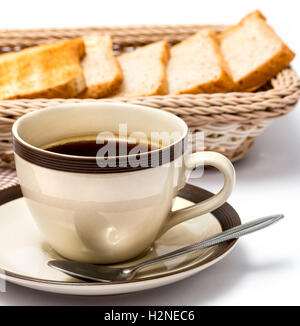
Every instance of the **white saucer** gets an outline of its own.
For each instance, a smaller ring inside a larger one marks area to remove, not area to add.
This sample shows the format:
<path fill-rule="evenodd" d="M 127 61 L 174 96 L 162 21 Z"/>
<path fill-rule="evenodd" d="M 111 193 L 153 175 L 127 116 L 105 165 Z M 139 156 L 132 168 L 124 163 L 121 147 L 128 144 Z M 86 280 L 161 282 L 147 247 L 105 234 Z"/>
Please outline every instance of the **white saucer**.
<path fill-rule="evenodd" d="M 235 240 L 191 254 L 179 257 L 174 260 L 163 263 L 141 271 L 134 280 L 123 282 L 103 283 L 93 282 L 84 282 L 66 275 L 47 266 L 49 260 L 61 258 L 45 241 L 33 222 L 20 191 L 19 185 L 0 191 L 0 277 L 16 284 L 34 289 L 58 293 L 78 295 L 111 295 L 145 290 L 173 283 L 186 278 L 208 267 L 223 258 L 235 246 Z M 152 251 L 148 252 L 146 256 L 136 259 L 132 263 L 154 257 L 193 243 L 226 229 L 240 224 L 239 216 L 231 206 L 226 203 L 211 214 L 207 214 L 181 224 L 168 231 L 165 235 L 155 242 Z M 210 197 L 212 194 L 200 188 L 190 185 L 186 185 L 174 202 L 174 209 L 185 207 Z"/>

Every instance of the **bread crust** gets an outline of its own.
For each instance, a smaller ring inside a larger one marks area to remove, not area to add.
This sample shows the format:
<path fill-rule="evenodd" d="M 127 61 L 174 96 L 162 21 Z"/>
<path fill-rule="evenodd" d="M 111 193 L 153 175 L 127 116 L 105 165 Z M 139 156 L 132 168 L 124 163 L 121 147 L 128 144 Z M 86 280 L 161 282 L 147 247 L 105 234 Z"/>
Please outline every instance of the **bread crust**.
<path fill-rule="evenodd" d="M 169 90 L 167 76 L 167 71 L 166 66 L 167 68 L 168 61 L 170 57 L 170 49 L 167 41 L 164 40 L 163 43 L 163 50 L 161 54 L 160 61 L 161 69 L 162 73 L 161 76 L 157 89 L 153 91 L 154 92 L 150 95 L 164 95 L 168 93 L 168 88 Z"/>
<path fill-rule="evenodd" d="M 295 55 L 285 44 L 282 44 L 281 50 L 274 56 L 262 65 L 258 66 L 257 68 L 250 72 L 242 78 L 235 83 L 234 91 L 241 91 L 250 92 L 255 90 L 267 83 L 271 79 L 275 76 L 287 66 L 293 59 Z"/>
<path fill-rule="evenodd" d="M 0 56 L 0 99 L 41 98 L 67 98 L 74 97 L 85 89 L 85 81 L 83 73 L 80 66 L 80 60 L 85 54 L 85 47 L 82 39 L 79 38 L 45 45 L 40 45 L 19 51 L 15 53 L 10 53 Z"/>
<path fill-rule="evenodd" d="M 87 54 L 81 65 L 83 69 L 86 80 L 87 87 L 86 87 L 85 91 L 78 96 L 80 98 L 100 98 L 109 96 L 118 90 L 123 81 L 123 73 L 118 60 L 113 56 L 112 47 L 112 41 L 109 35 L 91 34 L 83 37 L 85 44 Z M 103 65 L 110 66 L 109 73 L 107 76 L 102 76 L 101 72 Z M 93 70 L 93 75 L 96 69 L 99 71 L 98 78 L 93 77 L 89 78 L 89 70 Z M 101 58 L 100 62 L 97 57 Z"/>
<path fill-rule="evenodd" d="M 185 86 L 180 89 L 171 90 L 172 94 L 178 95 L 183 94 L 213 93 L 227 92 L 233 89 L 233 83 L 226 64 L 220 50 L 219 41 L 214 31 L 208 29 L 204 29 L 177 44 L 171 48 L 171 61 L 172 59 L 172 53 L 179 47 L 187 46 L 187 51 L 190 45 L 189 42 L 193 41 L 194 39 L 197 40 L 197 37 L 206 38 L 211 41 L 209 45 L 213 47 L 214 54 L 217 60 L 217 65 L 219 68 L 220 72 L 216 78 L 213 78 L 207 82 L 201 83 L 196 83 L 191 87 Z M 169 83 L 172 84 L 172 78 L 173 77 L 169 78 Z M 184 73 L 182 78 L 185 79 Z M 201 53 L 198 54 L 201 55 Z"/>
<path fill-rule="evenodd" d="M 151 43 L 140 48 L 132 52 L 121 54 L 118 58 L 122 68 L 125 69 L 126 61 L 132 59 L 136 55 L 142 53 L 147 53 L 147 51 L 152 51 L 156 46 L 159 53 L 159 57 L 156 63 L 159 73 L 159 77 L 156 81 L 157 74 L 155 77 L 155 85 L 152 85 L 151 89 L 146 88 L 142 91 L 133 89 L 132 85 L 128 86 L 130 82 L 128 79 L 129 76 L 124 73 L 124 83 L 121 87 L 117 92 L 113 94 L 113 97 L 141 97 L 157 95 L 163 95 L 168 93 L 168 84 L 166 67 L 170 56 L 170 52 L 168 43 L 166 40 Z M 148 64 L 145 59 L 145 68 L 151 72 L 151 64 L 147 65 Z M 149 80 L 145 80 L 145 82 L 149 82 Z M 131 70 L 130 74 L 134 73 Z M 135 72 L 139 74 L 139 71 Z"/>
<path fill-rule="evenodd" d="M 281 42 L 280 49 L 271 57 L 263 63 L 255 67 L 241 78 L 235 80 L 233 77 L 234 85 L 233 91 L 244 91 L 248 92 L 253 91 L 264 85 L 268 81 L 275 76 L 291 62 L 295 56 L 295 53 L 291 50 L 288 47 L 277 35 L 273 29 L 266 23 L 266 19 L 262 13 L 258 9 L 243 18 L 239 23 L 234 26 L 228 28 L 220 34 L 219 39 L 221 44 L 225 39 L 229 38 L 234 32 L 240 28 L 250 19 L 259 20 L 264 23 L 264 28 L 270 33 L 272 33 L 272 36 Z"/>

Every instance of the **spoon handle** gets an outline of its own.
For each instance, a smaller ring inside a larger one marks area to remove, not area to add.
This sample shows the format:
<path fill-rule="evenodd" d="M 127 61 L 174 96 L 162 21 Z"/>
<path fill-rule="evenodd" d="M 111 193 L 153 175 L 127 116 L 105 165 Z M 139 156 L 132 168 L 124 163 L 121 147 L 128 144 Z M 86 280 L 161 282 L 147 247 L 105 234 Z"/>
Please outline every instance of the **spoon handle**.
<path fill-rule="evenodd" d="M 168 253 L 133 266 L 131 266 L 127 269 L 138 271 L 137 270 L 150 265 L 167 260 L 174 258 L 178 256 L 196 251 L 202 249 L 210 247 L 229 240 L 235 239 L 250 233 L 257 231 L 266 227 L 278 221 L 285 216 L 281 214 L 278 214 L 256 219 L 252 221 L 229 229 L 204 240 Z"/>

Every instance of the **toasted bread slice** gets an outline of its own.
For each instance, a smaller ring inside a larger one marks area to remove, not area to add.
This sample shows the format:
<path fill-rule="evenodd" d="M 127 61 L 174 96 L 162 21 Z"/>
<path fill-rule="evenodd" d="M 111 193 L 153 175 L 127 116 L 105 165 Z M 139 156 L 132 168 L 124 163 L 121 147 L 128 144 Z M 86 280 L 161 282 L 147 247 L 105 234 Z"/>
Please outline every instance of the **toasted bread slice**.
<path fill-rule="evenodd" d="M 169 61 L 167 73 L 168 75 L 169 89 L 171 94 L 184 94 L 189 93 L 193 94 L 202 93 L 228 92 L 233 86 L 230 76 L 227 72 L 227 68 L 220 51 L 217 37 L 215 33 L 209 29 L 204 29 L 175 45 L 171 49 L 171 56 Z"/>
<path fill-rule="evenodd" d="M 266 23 L 265 18 L 259 10 L 251 13 L 241 20 L 237 25 L 227 28 L 220 36 L 221 49 L 228 66 L 235 85 L 235 91 L 251 91 L 256 89 L 263 85 L 278 73 L 291 62 L 295 55 L 277 35 L 271 27 Z"/>
<path fill-rule="evenodd" d="M 85 82 L 83 72 L 80 66 L 80 59 L 85 55 L 85 47 L 82 39 L 71 39 L 73 40 L 62 41 L 50 44 L 36 46 L 22 50 L 17 52 L 0 55 L 0 99 L 37 98 L 63 98 L 74 97 L 85 89 Z"/>
<path fill-rule="evenodd" d="M 113 55 L 112 50 L 112 41 L 109 35 L 94 34 L 90 34 L 83 37 L 86 49 L 86 57 L 82 60 L 81 65 L 83 69 L 87 88 L 80 96 L 82 98 L 98 98 L 108 96 L 117 90 L 120 86 L 123 80 L 123 74 L 118 61 Z"/>
<path fill-rule="evenodd" d="M 167 41 L 160 41 L 146 45 L 131 52 L 122 54 L 118 57 L 124 76 L 124 81 L 119 90 L 113 97 L 135 97 L 157 95 L 162 95 L 168 93 L 168 88 L 166 72 L 166 67 L 169 56 L 169 47 Z"/>

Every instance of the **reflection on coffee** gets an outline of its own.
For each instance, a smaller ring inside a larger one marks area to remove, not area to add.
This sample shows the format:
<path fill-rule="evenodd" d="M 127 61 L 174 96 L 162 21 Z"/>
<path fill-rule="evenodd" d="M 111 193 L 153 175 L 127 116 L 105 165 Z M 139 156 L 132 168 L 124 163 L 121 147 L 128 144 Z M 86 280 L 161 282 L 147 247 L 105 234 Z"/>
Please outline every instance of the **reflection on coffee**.
<path fill-rule="evenodd" d="M 107 139 L 100 142 L 96 142 L 96 140 L 81 140 L 61 142 L 57 144 L 48 146 L 44 146 L 44 149 L 51 152 L 67 155 L 80 156 L 92 157 L 99 156 L 103 157 L 116 156 L 123 156 L 142 153 L 151 151 L 160 148 L 154 144 L 149 142 L 145 143 L 141 142 L 134 142 L 116 138 L 117 139 Z"/>

